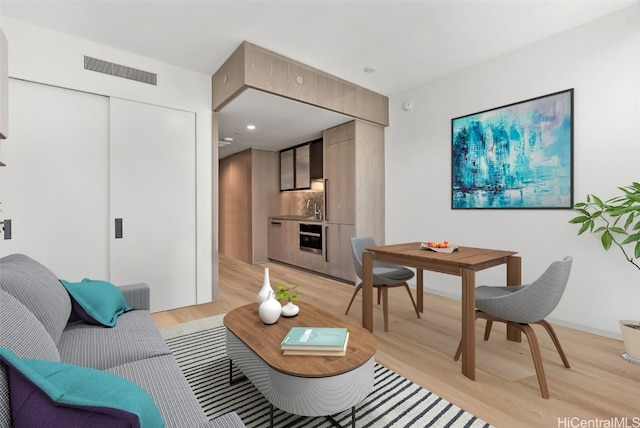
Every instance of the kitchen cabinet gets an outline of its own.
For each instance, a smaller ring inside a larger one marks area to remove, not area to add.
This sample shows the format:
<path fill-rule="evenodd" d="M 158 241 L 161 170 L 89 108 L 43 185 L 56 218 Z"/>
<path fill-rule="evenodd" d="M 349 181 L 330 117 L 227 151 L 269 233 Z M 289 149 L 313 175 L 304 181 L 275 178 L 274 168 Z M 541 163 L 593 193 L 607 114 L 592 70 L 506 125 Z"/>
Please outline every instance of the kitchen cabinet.
<path fill-rule="evenodd" d="M 311 180 L 319 180 L 323 179 L 324 175 L 323 166 L 323 141 L 321 138 L 310 143 L 310 176 Z"/>
<path fill-rule="evenodd" d="M 324 193 L 326 250 L 325 259 L 325 270 L 329 275 L 351 281 L 356 279 L 352 261 L 350 238 L 358 236 L 372 236 L 378 242 L 384 243 L 384 130 L 382 126 L 359 120 L 355 120 L 324 131 L 323 135 L 324 147 L 324 172 L 325 182 Z"/>
<path fill-rule="evenodd" d="M 325 215 L 322 223 L 322 254 L 299 250 L 299 224 L 308 222 L 294 216 L 270 217 L 269 222 L 269 258 L 348 281 L 356 281 L 356 276 L 352 260 L 351 238 L 359 236 L 372 236 L 377 242 L 384 243 L 384 130 L 382 126 L 358 120 L 353 121 L 324 131 L 322 140 L 318 140 L 323 148 L 323 175 L 325 179 L 324 198 Z M 311 142 L 310 153 L 314 150 L 313 144 L 319 142 Z"/>
<path fill-rule="evenodd" d="M 295 148 L 295 189 L 306 189 L 310 188 L 310 183 L 311 179 L 310 172 L 310 147 L 309 143 Z"/>
<path fill-rule="evenodd" d="M 325 220 L 332 223 L 349 224 L 355 224 L 355 212 L 354 207 L 355 197 L 354 193 L 355 189 L 355 172 L 353 167 L 355 162 L 354 143 L 353 138 L 342 141 L 334 141 L 330 139 L 325 139 L 325 184 L 324 188 L 325 194 Z"/>
<path fill-rule="evenodd" d="M 300 248 L 300 237 L 299 233 L 301 224 L 316 224 L 321 228 L 321 223 L 310 223 L 306 221 L 302 222 L 292 219 L 284 218 L 273 217 L 269 218 L 269 259 L 278 261 L 317 272 L 321 273 L 325 273 L 325 264 L 323 256 L 324 252 L 317 252 L 305 251 Z"/>
<path fill-rule="evenodd" d="M 326 224 L 324 230 L 325 242 L 324 246 L 325 250 L 325 274 L 350 281 L 355 279 L 351 246 L 351 238 L 355 236 L 355 225 L 337 224 Z"/>
<path fill-rule="evenodd" d="M 280 191 L 295 190 L 302 190 L 311 189 L 311 180 L 318 180 L 323 178 L 323 149 L 322 138 L 314 141 L 286 149 L 280 152 Z"/>
<path fill-rule="evenodd" d="M 270 259 L 294 265 L 297 265 L 299 248 L 298 241 L 298 222 L 295 221 L 273 218 L 269 219 L 268 236 L 268 255 Z"/>
<path fill-rule="evenodd" d="M 295 187 L 295 174 L 294 176 L 295 163 L 294 154 L 295 150 L 292 148 L 280 152 L 280 191 L 293 190 Z"/>

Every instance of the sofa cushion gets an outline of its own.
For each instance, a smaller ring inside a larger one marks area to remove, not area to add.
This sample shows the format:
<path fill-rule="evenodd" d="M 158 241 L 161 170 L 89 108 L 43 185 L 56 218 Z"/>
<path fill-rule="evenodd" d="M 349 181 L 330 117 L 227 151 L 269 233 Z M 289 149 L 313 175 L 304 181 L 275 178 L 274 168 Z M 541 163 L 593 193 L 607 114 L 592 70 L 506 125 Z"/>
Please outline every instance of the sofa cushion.
<path fill-rule="evenodd" d="M 81 282 L 71 282 L 61 279 L 60 281 L 69 293 L 72 299 L 72 309 L 74 314 L 80 319 L 88 323 L 100 325 L 108 327 L 113 327 L 116 323 L 117 317 L 126 311 L 134 309 L 128 305 L 122 291 L 112 284 L 106 281 L 92 280 L 88 278 L 84 278 Z"/>
<path fill-rule="evenodd" d="M 84 426 L 148 428 L 159 428 L 165 426 L 154 402 L 147 392 L 135 384 L 121 377 L 102 371 L 74 365 L 51 361 L 19 358 L 7 348 L 0 348 L 0 359 L 7 365 L 9 375 L 12 417 L 14 425 L 27 427 L 36 426 L 59 427 Z"/>
<path fill-rule="evenodd" d="M 24 255 L 14 254 L 0 259 L 0 288 L 21 302 L 40 321 L 57 345 L 71 313 L 71 300 L 66 290 L 51 271 L 38 262 Z"/>
<path fill-rule="evenodd" d="M 169 354 L 170 351 L 161 336 L 149 312 L 145 310 L 134 310 L 120 315 L 116 324 L 112 329 L 85 323 L 81 321 L 70 323 L 65 330 L 58 345 L 61 361 L 99 369 L 105 369 L 136 360 Z"/>
<path fill-rule="evenodd" d="M 44 327 L 24 305 L 7 293 L 0 289 L 0 347 L 11 349 L 16 354 L 22 357 L 60 361 L 58 350 L 51 337 Z M 0 363 L 0 427 L 12 427 L 9 409 L 9 392 L 5 366 Z"/>
<path fill-rule="evenodd" d="M 147 391 L 154 400 L 165 422 L 168 427 L 186 427 L 191 428 L 200 426 L 207 421 L 206 416 L 179 367 L 172 355 L 166 355 L 133 362 L 112 368 L 106 371 L 123 377 L 139 385 Z"/>

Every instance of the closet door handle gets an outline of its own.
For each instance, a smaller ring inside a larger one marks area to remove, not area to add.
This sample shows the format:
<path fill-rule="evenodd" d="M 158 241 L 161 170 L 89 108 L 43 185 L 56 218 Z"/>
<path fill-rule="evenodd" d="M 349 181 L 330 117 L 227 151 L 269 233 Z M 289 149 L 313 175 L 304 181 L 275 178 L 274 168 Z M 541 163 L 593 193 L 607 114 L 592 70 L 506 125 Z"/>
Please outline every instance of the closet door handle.
<path fill-rule="evenodd" d="M 122 239 L 123 237 L 123 219 L 121 218 L 115 218 L 115 239 Z"/>

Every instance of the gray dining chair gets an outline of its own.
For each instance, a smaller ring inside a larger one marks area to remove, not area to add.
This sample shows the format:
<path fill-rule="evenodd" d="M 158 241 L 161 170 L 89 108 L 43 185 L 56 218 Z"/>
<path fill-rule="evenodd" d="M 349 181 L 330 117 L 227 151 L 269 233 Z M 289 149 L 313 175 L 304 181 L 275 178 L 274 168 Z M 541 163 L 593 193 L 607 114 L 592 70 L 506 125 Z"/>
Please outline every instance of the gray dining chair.
<path fill-rule="evenodd" d="M 378 305 L 382 300 L 384 323 L 384 330 L 388 332 L 388 289 L 395 287 L 403 287 L 407 290 L 418 318 L 421 318 L 413 297 L 407 283 L 414 275 L 413 271 L 405 267 L 393 264 L 374 261 L 373 268 L 373 287 L 377 289 L 378 293 Z M 362 253 L 366 251 L 366 248 L 378 246 L 372 236 L 351 238 L 352 252 L 354 267 L 357 275 L 360 279 L 364 278 L 363 274 L 362 259 Z M 362 287 L 362 280 L 355 289 L 346 311 L 345 315 L 348 313 L 355 298 Z"/>
<path fill-rule="evenodd" d="M 486 320 L 484 339 L 488 341 L 493 321 L 503 322 L 518 329 L 526 335 L 531 352 L 541 392 L 543 398 L 549 398 L 549 394 L 543 367 L 538 340 L 530 324 L 539 324 L 543 326 L 550 336 L 566 368 L 571 368 L 552 326 L 545 319 L 555 308 L 559 302 L 567 285 L 572 264 L 572 257 L 568 256 L 560 261 L 554 261 L 538 279 L 527 285 L 502 287 L 482 286 L 476 288 L 476 306 L 475 319 L 481 318 Z M 454 360 L 458 360 L 462 351 L 462 340 L 455 354 Z"/>

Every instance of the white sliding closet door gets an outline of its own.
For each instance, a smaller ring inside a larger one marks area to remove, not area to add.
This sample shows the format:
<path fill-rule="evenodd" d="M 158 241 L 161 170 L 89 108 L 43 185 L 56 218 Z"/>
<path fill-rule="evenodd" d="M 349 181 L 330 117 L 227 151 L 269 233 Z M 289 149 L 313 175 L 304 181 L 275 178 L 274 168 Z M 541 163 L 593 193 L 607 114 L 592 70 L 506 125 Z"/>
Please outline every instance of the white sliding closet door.
<path fill-rule="evenodd" d="M 28 255 L 46 265 L 58 276 L 72 281 L 88 277 L 99 279 L 109 279 L 109 218 L 108 179 L 109 98 L 102 96 L 18 80 L 9 79 L 10 138 L 2 142 L 2 161 L 8 165 L 2 169 L 1 218 L 12 220 L 12 240 L 5 240 L 2 233 L 2 255 L 21 253 Z"/>
<path fill-rule="evenodd" d="M 195 113 L 124 100 L 111 98 L 110 129 L 111 270 L 111 281 L 121 284 L 140 282 L 147 282 L 151 289 L 151 311 L 158 311 L 196 304 L 196 161 Z M 115 219 L 122 219 L 122 238 L 116 238 Z"/>

